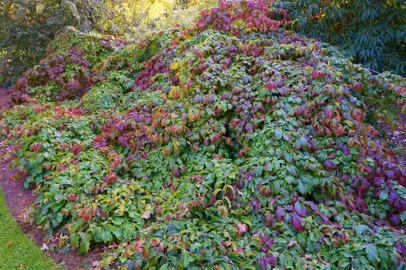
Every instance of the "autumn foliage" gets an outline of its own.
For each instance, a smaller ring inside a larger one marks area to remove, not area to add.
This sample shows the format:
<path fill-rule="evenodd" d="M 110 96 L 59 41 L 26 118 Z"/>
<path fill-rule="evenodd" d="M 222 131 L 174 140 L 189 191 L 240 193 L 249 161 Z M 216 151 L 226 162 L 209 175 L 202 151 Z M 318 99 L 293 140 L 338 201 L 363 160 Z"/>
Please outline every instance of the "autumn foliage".
<path fill-rule="evenodd" d="M 228 269 L 285 267 L 295 269 L 354 268 L 358 269 L 389 268 L 404 265 L 406 210 L 406 170 L 399 163 L 394 151 L 380 138 L 377 130 L 368 123 L 366 115 L 391 123 L 391 115 L 405 107 L 406 79 L 387 73 L 375 75 L 347 60 L 336 48 L 283 29 L 292 22 L 286 10 L 273 8 L 270 2 L 244 0 L 237 3 L 221 1 L 218 7 L 203 12 L 194 26 L 153 34 L 135 44 L 110 38 L 65 31 L 54 42 L 54 51 L 39 65 L 28 70 L 13 89 L 22 104 L 2 113 L 0 137 L 15 148 L 21 173 L 27 173 L 26 186 L 36 188 L 38 196 L 34 220 L 51 234 L 58 235 L 61 243 L 84 253 L 97 246 L 102 246 L 105 252 L 99 266 L 138 268 L 188 268 Z M 387 111 L 388 103 L 395 109 Z"/>

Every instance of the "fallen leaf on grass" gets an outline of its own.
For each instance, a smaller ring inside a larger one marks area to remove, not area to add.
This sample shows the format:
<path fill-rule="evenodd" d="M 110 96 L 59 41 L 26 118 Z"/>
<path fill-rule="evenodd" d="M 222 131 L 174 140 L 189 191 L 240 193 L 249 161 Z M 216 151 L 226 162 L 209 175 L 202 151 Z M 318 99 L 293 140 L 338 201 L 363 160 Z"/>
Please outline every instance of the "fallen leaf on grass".
<path fill-rule="evenodd" d="M 40 249 L 43 251 L 48 251 L 49 250 L 48 246 L 44 243 L 43 243 Z"/>

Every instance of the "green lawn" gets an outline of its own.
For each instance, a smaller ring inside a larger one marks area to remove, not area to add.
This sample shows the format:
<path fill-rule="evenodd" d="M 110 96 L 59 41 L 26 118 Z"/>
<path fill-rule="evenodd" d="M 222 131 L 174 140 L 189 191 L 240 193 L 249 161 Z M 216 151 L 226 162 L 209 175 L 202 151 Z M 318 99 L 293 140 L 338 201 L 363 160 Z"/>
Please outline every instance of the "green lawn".
<path fill-rule="evenodd" d="M 50 269 L 56 269 L 51 259 L 45 256 L 39 248 L 32 242 L 26 236 L 20 229 L 18 225 L 10 213 L 7 208 L 3 191 L 0 188 L 0 269 L 10 270 L 15 269 L 39 269 L 43 270 Z"/>

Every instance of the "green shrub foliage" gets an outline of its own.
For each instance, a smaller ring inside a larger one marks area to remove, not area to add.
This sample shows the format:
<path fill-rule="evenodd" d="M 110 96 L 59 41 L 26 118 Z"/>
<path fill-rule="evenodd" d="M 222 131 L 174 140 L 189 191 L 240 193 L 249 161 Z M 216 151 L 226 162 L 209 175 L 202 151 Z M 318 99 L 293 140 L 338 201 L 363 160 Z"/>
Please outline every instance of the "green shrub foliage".
<path fill-rule="evenodd" d="M 275 1 L 285 7 L 289 7 L 290 13 L 295 19 L 294 28 L 301 33 L 311 36 L 340 47 L 353 57 L 354 61 L 364 64 L 365 66 L 374 70 L 383 71 L 390 70 L 402 75 L 406 75 L 406 6 L 405 1 L 399 0 L 387 0 L 383 1 L 371 0 L 357 0 L 353 1 L 341 0 L 336 1 L 316 0 L 293 0 L 289 1 Z"/>
<path fill-rule="evenodd" d="M 65 245 L 84 253 L 98 246 L 105 252 L 99 266 L 108 268 L 183 269 L 264 269 L 274 267 L 294 269 L 391 269 L 404 266 L 406 209 L 406 170 L 400 166 L 392 149 L 377 136 L 379 132 L 366 122 L 366 116 L 373 107 L 377 117 L 389 121 L 388 103 L 399 110 L 405 105 L 406 79 L 387 73 L 376 75 L 348 60 L 335 48 L 286 30 L 290 20 L 286 10 L 273 8 L 268 1 L 246 1 L 232 3 L 222 2 L 216 8 L 204 11 L 193 26 L 154 34 L 135 44 L 118 39 L 69 31 L 60 34 L 51 47 L 52 51 L 42 63 L 27 71 L 13 88 L 15 99 L 22 103 L 2 113 L 0 135 L 16 152 L 19 171 L 13 178 L 24 177 L 26 186 L 34 188 L 38 194 L 34 216 L 36 222 Z"/>

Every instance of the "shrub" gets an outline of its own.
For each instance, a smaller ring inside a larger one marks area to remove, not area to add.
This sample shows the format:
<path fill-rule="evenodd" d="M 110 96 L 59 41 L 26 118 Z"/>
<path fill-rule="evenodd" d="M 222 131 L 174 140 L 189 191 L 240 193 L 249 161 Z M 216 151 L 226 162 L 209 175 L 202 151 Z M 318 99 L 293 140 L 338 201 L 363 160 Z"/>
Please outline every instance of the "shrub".
<path fill-rule="evenodd" d="M 83 253 L 97 246 L 103 246 L 105 253 L 99 266 L 114 268 L 192 268 L 227 269 L 283 267 L 296 269 L 355 268 L 359 269 L 392 268 L 404 265 L 405 242 L 406 172 L 399 164 L 393 150 L 377 136 L 377 131 L 366 122 L 366 114 L 371 107 L 379 110 L 377 117 L 387 118 L 387 111 L 380 100 L 382 96 L 399 110 L 405 104 L 406 80 L 391 74 L 376 75 L 348 60 L 335 48 L 283 29 L 290 24 L 287 10 L 272 8 L 269 1 L 244 1 L 230 3 L 222 2 L 214 9 L 203 11 L 195 25 L 151 35 L 137 44 L 127 44 L 121 48 L 101 54 L 93 62 L 93 67 L 103 81 L 92 85 L 80 100 L 45 101 L 49 98 L 44 92 L 3 113 L 0 134 L 16 151 L 20 171 L 15 178 L 26 176 L 26 185 L 35 186 L 39 194 L 36 205 L 35 220 L 45 228 L 49 235 L 58 235 L 61 246 L 68 245 Z M 74 32 L 54 46 L 54 55 L 65 54 L 70 44 L 83 53 L 83 59 L 93 58 L 93 42 L 70 42 L 95 38 Z"/>
<path fill-rule="evenodd" d="M 31 69 L 28 69 L 12 88 L 13 94 L 13 100 L 20 104 L 25 98 L 38 98 L 41 100 L 55 100 L 60 101 L 69 98 L 74 98 L 82 95 L 95 83 L 103 80 L 103 77 L 98 75 L 93 67 L 100 58 L 122 48 L 128 43 L 126 40 L 109 36 L 100 37 L 96 35 L 88 35 L 86 38 L 78 33 L 74 34 L 75 38 L 71 38 L 72 33 L 68 32 L 60 34 L 53 44 L 53 46 L 63 45 L 65 47 L 59 47 L 58 53 L 51 54 L 53 49 L 51 45 L 49 51 L 50 55 L 41 61 L 40 64 Z M 77 43 L 82 43 L 81 47 L 86 48 L 83 50 L 79 49 Z M 70 40 L 70 42 L 65 41 Z"/>
<path fill-rule="evenodd" d="M 179 20 L 182 24 L 190 23 L 202 8 L 212 4 L 215 0 L 201 1 L 181 1 L 181 4 L 175 3 L 168 4 L 162 0 L 133 1 L 127 2 L 112 0 L 105 1 L 93 0 L 32 0 L 28 1 L 7 0 L 0 2 L 0 37 L 0 84 L 14 84 L 16 80 L 28 67 L 38 63 L 45 55 L 47 46 L 60 30 L 68 26 L 73 26 L 84 32 L 95 31 L 104 34 L 127 37 L 137 41 L 144 33 L 162 30 L 173 24 L 175 20 Z"/>

